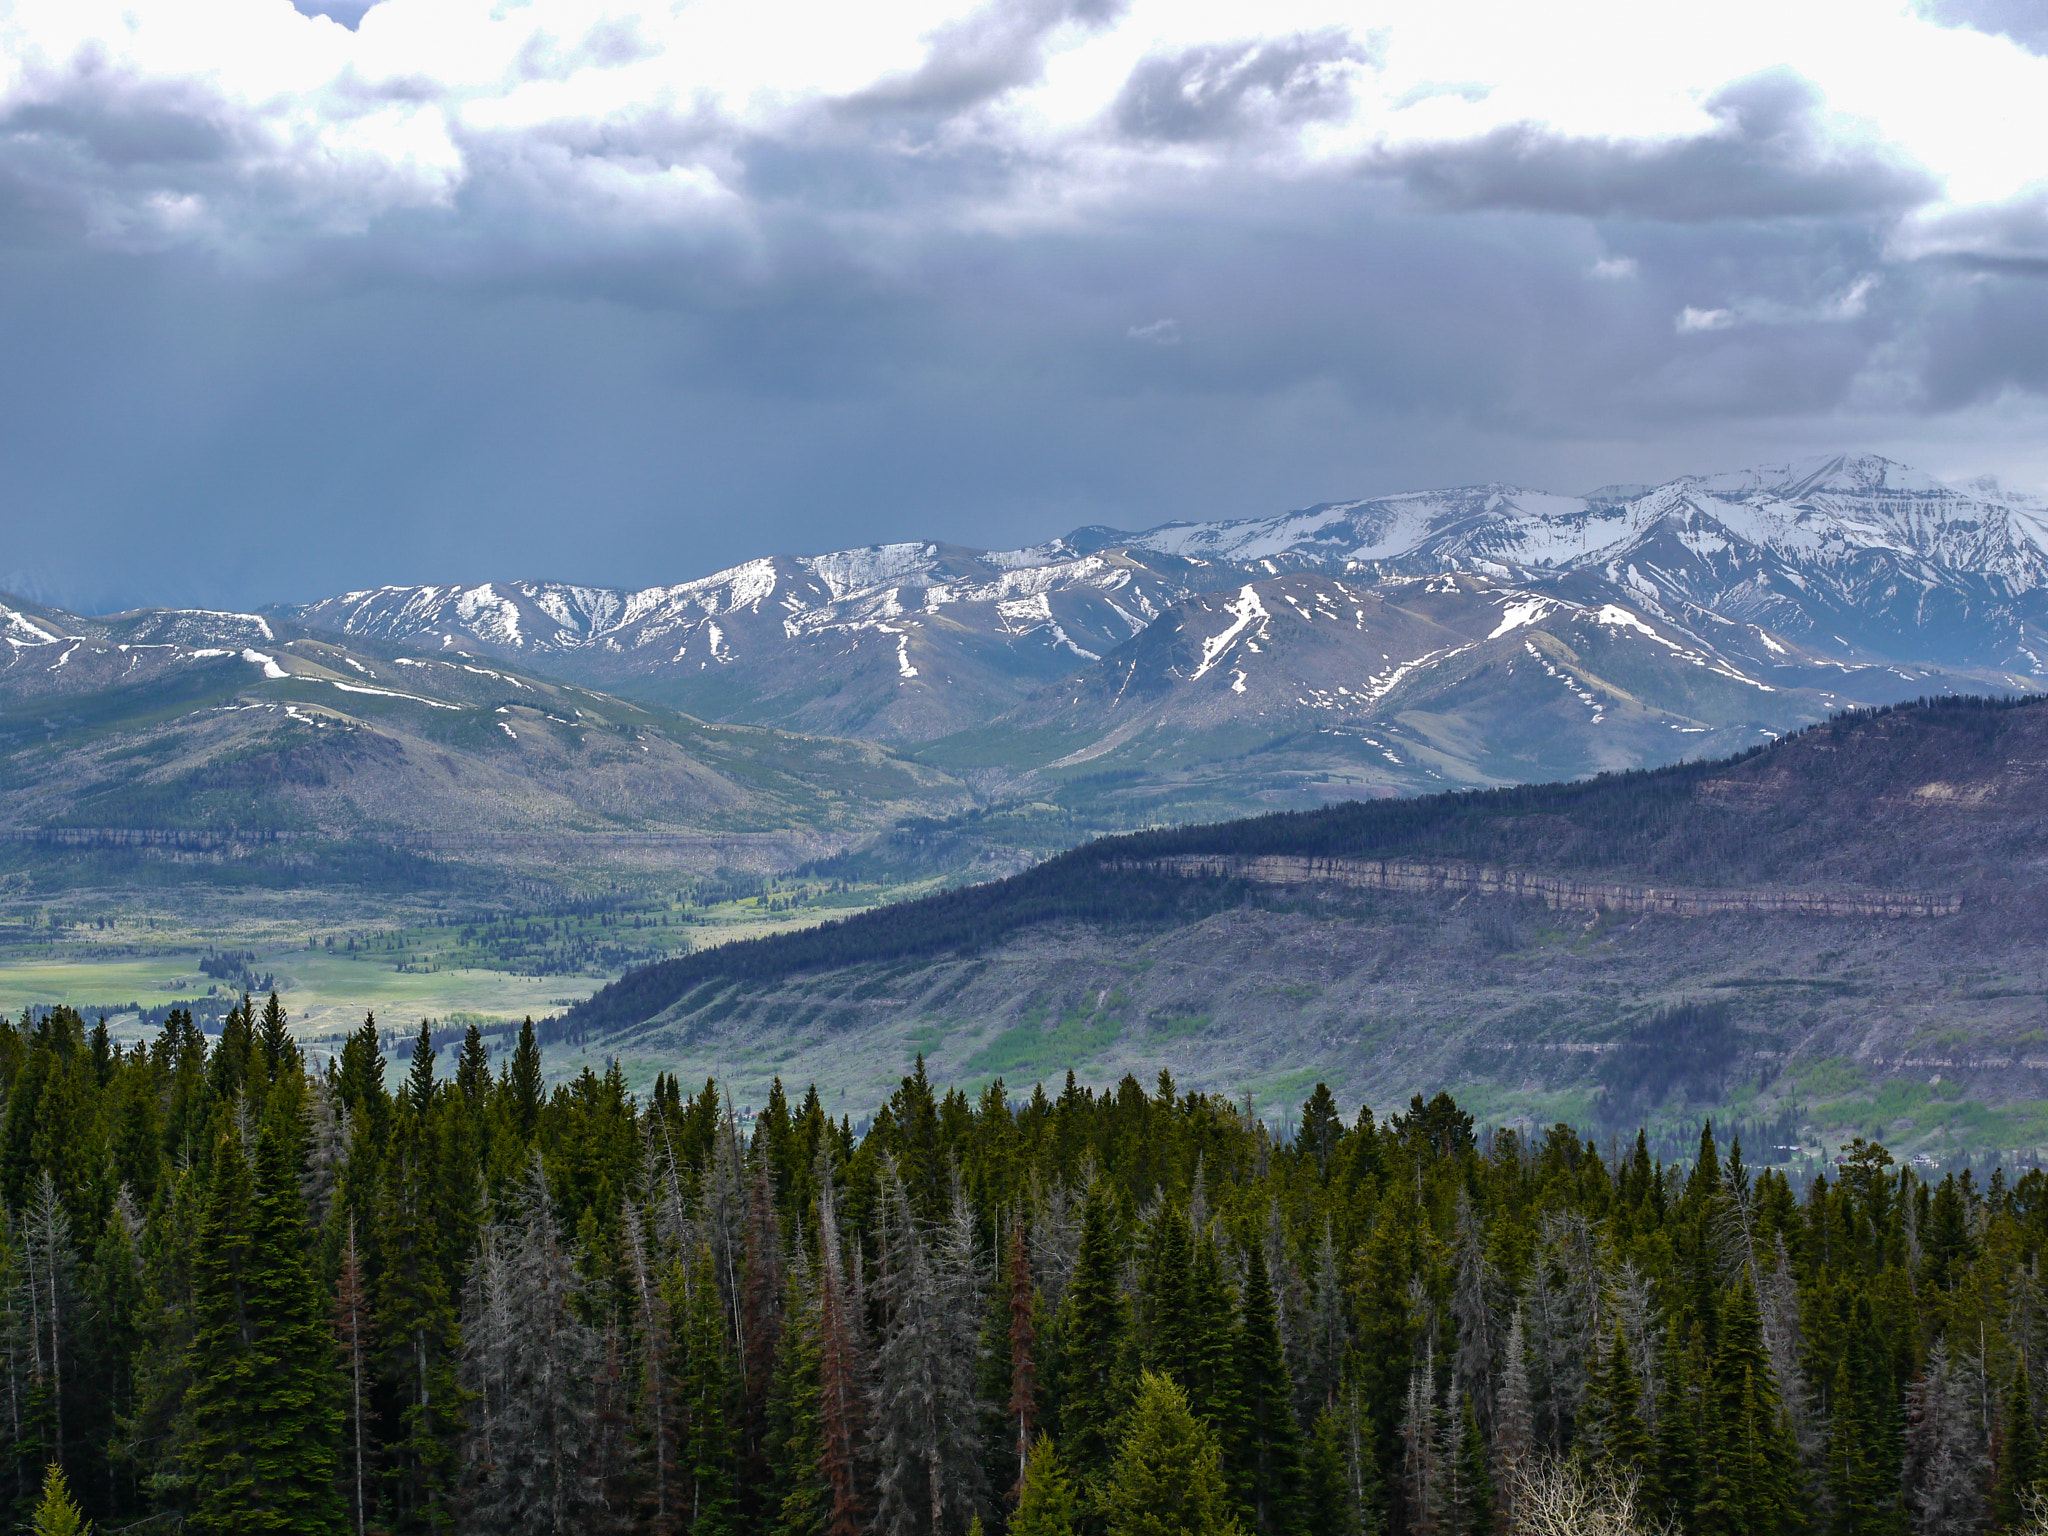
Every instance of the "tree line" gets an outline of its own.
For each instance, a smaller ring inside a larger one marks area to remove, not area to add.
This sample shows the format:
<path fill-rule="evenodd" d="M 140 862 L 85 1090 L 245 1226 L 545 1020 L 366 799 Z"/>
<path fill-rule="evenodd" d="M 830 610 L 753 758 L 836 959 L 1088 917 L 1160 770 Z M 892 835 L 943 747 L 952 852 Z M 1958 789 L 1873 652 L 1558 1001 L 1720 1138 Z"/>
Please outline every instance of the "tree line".
<path fill-rule="evenodd" d="M 496 1061 L 475 1029 L 441 1061 L 425 1032 L 398 1074 L 373 1018 L 314 1070 L 273 999 L 239 1006 L 212 1042 L 182 1014 L 126 1050 L 63 1008 L 0 1030 L 0 1519 L 42 1522 L 69 1498 L 103 1527 L 239 1532 L 688 1533 L 695 1536 L 1405 1536 L 1672 1527 L 1691 1536 L 2019 1530 L 2040 1484 L 2048 1177 L 1923 1180 L 1860 1140 L 1804 1191 L 1705 1131 L 1687 1161 L 1602 1151 L 1569 1128 L 1479 1131 L 1448 1095 L 1348 1118 L 1320 1085 L 1281 1137 L 1240 1104 L 1173 1084 L 966 1092 L 907 1075 L 861 1131 L 780 1087 L 743 1123 L 715 1082 L 692 1094 L 664 1075 L 641 1102 L 617 1065 L 549 1087 L 532 1027 Z"/>

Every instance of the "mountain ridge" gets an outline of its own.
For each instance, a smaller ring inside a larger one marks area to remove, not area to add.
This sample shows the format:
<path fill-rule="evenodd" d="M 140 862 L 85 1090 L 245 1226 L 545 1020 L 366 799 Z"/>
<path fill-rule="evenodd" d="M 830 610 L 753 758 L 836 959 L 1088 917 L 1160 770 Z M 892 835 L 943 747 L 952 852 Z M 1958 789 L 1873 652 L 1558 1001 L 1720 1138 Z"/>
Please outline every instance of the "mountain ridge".
<path fill-rule="evenodd" d="M 1607 1060 L 1672 1007 L 1712 1006 L 1731 1029 L 1700 1100 L 1804 1117 L 1817 1097 L 1836 1101 L 1814 1123 L 1914 1141 L 1966 1102 L 2037 1130 L 2047 1062 L 2034 1047 L 2048 980 L 2041 939 L 2048 936 L 2048 710 L 2038 701 L 1939 700 L 1854 713 L 1725 760 L 1617 773 L 1582 781 L 1370 802 L 1103 838 L 1011 878 L 634 970 L 545 1028 L 626 1061 L 717 1064 L 739 1091 L 758 1092 L 793 1049 L 849 1087 L 898 1075 L 921 1053 L 934 1071 L 967 1080 L 1055 1081 L 1070 1068 L 1092 1081 L 1167 1063 L 1178 1080 L 1278 1103 L 1313 1079 L 1385 1095 L 1443 1079 L 1494 1113 L 1593 1118 Z M 1343 861 L 1378 861 L 1425 877 L 1376 885 L 1346 878 Z"/>

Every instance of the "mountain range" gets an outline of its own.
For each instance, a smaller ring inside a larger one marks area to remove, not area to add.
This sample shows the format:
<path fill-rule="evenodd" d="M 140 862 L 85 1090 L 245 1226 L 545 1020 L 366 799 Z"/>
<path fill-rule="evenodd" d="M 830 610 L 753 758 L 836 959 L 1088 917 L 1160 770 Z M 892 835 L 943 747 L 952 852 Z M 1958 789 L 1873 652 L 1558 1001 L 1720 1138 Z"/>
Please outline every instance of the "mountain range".
<path fill-rule="evenodd" d="M 927 542 L 757 560 L 697 579 L 629 591 L 542 581 L 381 588 L 245 613 L 157 608 L 96 618 L 9 598 L 0 604 L 0 751 L 8 761 L 0 830 L 15 838 L 106 831 L 209 836 L 231 846 L 245 833 L 399 845 L 463 834 L 716 836 L 702 856 L 779 867 L 857 845 L 903 817 L 944 817 L 977 805 L 1050 805 L 1069 818 L 1069 834 L 1328 802 L 1572 777 L 1739 752 L 1850 708 L 1948 692 L 2038 692 L 2048 651 L 2048 505 L 1986 484 L 1955 486 L 1865 455 L 1561 496 L 1498 484 L 1339 502 L 1271 517 L 1076 531 L 1041 546 L 998 553 Z M 980 847 L 978 868 L 1002 869 L 1043 851 Z"/>
<path fill-rule="evenodd" d="M 354 591 L 291 611 L 297 622 L 346 635 L 510 658 L 568 679 L 704 716 L 891 743 L 973 777 L 990 793 L 1038 791 L 1081 775 L 1117 775 L 1183 800 L 1298 801 L 1563 776 L 1737 749 L 1851 706 L 1953 689 L 2027 691 L 2038 687 L 2048 649 L 2048 505 L 1984 484 L 1955 488 L 1888 460 L 1864 455 L 1560 496 L 1498 484 L 1334 503 L 1269 518 L 1165 525 L 1135 533 L 1088 527 L 1038 547 L 995 553 L 926 542 L 756 561 L 692 581 L 629 591 L 530 581 Z"/>

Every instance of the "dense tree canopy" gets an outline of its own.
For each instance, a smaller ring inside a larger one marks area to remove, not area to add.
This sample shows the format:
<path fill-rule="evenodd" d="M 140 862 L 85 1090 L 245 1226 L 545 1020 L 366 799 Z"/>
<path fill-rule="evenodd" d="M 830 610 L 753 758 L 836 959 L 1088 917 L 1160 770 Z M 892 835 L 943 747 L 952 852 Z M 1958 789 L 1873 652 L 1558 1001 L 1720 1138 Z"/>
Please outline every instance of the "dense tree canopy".
<path fill-rule="evenodd" d="M 713 1082 L 691 1095 L 665 1076 L 641 1103 L 616 1068 L 548 1088 L 530 1032 L 497 1064 L 474 1035 L 446 1062 L 423 1048 L 388 1064 L 373 1020 L 313 1070 L 275 1009 L 244 1005 L 212 1039 L 175 1014 L 156 1040 L 124 1050 L 66 1010 L 0 1027 L 0 1345 L 0 1499 L 9 1523 L 179 1515 L 194 1532 L 688 1532 L 703 1536 L 1052 1536 L 1200 1530 L 1266 1536 L 1533 1530 L 1580 1487 L 1617 1487 L 1691 1536 L 2009 1529 L 2037 1496 L 2048 1307 L 2038 1275 L 2048 1227 L 2048 1178 L 1924 1181 L 1861 1141 L 1803 1192 L 1706 1132 L 1684 1164 L 1602 1153 L 1571 1130 L 1481 1132 L 1448 1096 L 1347 1120 L 1321 1087 L 1284 1137 L 1225 1099 L 1127 1079 L 1110 1091 L 941 1091 L 918 1067 L 860 1133 L 780 1089 L 743 1125 Z"/>

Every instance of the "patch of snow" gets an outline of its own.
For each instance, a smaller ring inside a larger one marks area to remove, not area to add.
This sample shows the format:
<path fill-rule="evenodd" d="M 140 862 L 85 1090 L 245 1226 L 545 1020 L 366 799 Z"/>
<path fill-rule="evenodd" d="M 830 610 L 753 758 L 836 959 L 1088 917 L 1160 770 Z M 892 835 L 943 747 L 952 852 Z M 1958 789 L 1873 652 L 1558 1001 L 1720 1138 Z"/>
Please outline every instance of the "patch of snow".
<path fill-rule="evenodd" d="M 191 658 L 211 658 L 235 654 L 228 648 L 201 648 L 188 653 Z"/>
<path fill-rule="evenodd" d="M 1203 642 L 1203 659 L 1189 681 L 1197 681 L 1206 674 L 1229 646 L 1255 621 L 1269 621 L 1270 617 L 1253 586 L 1247 583 L 1242 588 L 1236 603 L 1225 604 L 1225 611 L 1233 616 L 1233 623 L 1221 633 Z"/>
<path fill-rule="evenodd" d="M 1542 598 L 1532 598 L 1507 604 L 1503 611 L 1502 622 L 1486 637 L 1491 640 L 1500 638 L 1516 628 L 1538 622 L 1549 612 L 1552 605 Z"/>
<path fill-rule="evenodd" d="M 899 631 L 896 636 L 897 648 L 897 658 L 900 676 L 905 679 L 914 678 L 919 675 L 918 669 L 909 661 L 907 650 L 908 632 Z"/>
<path fill-rule="evenodd" d="M 261 666 L 264 678 L 268 680 L 284 679 L 291 675 L 277 663 L 272 656 L 249 649 L 243 649 L 242 659 L 250 664 Z"/>
<path fill-rule="evenodd" d="M 389 697 L 420 703 L 435 708 L 459 712 L 463 706 L 434 700 L 399 691 L 346 683 L 337 679 L 329 679 L 331 686 L 348 693 Z"/>

